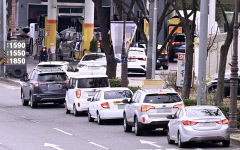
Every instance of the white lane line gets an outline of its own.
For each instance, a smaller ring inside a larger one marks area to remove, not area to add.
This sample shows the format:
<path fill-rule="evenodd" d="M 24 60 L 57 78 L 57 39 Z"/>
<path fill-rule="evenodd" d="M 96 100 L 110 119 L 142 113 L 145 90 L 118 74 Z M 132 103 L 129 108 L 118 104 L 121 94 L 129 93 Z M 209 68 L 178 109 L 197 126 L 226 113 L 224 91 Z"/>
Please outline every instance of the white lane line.
<path fill-rule="evenodd" d="M 140 140 L 141 145 L 142 144 L 146 144 L 159 148 L 163 147 L 154 143 L 156 143 L 157 142 L 148 141 L 144 140 Z"/>
<path fill-rule="evenodd" d="M 44 143 L 44 147 L 50 147 L 57 150 L 62 150 L 64 149 L 60 148 L 60 145 L 57 145 L 49 143 Z"/>
<path fill-rule="evenodd" d="M 67 135 L 72 136 L 72 134 L 62 130 L 57 128 L 53 128 L 53 129 L 58 131 Z"/>
<path fill-rule="evenodd" d="M 38 123 L 39 123 L 39 122 L 35 120 L 31 120 L 31 122 Z"/>
<path fill-rule="evenodd" d="M 108 150 L 110 148 L 107 148 L 101 145 L 97 144 L 93 142 L 90 142 L 88 143 L 99 147 L 103 149 L 107 149 Z"/>
<path fill-rule="evenodd" d="M 29 119 L 25 116 L 21 116 L 22 118 L 27 119 Z"/>

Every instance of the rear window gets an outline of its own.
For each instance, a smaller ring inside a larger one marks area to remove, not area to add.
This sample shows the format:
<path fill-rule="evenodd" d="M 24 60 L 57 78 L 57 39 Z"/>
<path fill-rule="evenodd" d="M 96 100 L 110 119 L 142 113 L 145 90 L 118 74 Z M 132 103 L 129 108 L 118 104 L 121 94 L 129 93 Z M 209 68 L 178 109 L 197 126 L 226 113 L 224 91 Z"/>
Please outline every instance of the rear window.
<path fill-rule="evenodd" d="M 106 61 L 106 57 L 103 55 L 99 55 L 93 54 L 91 55 L 85 55 L 82 60 L 83 61 L 89 61 L 93 60 L 96 61 Z"/>
<path fill-rule="evenodd" d="M 180 102 L 182 101 L 180 97 L 176 94 L 149 94 L 148 96 L 147 94 L 144 100 L 144 103 L 151 103 L 155 104 L 170 103 Z"/>
<path fill-rule="evenodd" d="M 176 35 L 174 41 L 179 42 L 185 42 L 185 36 L 183 35 Z"/>
<path fill-rule="evenodd" d="M 132 97 L 132 93 L 128 90 L 116 90 L 112 91 L 108 91 L 104 92 L 104 99 L 111 99 L 126 98 L 131 98 Z"/>
<path fill-rule="evenodd" d="M 108 79 L 109 78 L 103 77 L 101 78 L 86 78 L 78 79 L 78 88 L 94 88 L 107 87 L 109 86 Z"/>
<path fill-rule="evenodd" d="M 50 74 L 39 74 L 38 77 L 38 81 L 41 82 L 46 82 L 61 81 L 65 81 L 66 79 L 66 74 L 64 73 L 52 73 Z"/>
<path fill-rule="evenodd" d="M 221 110 L 217 109 L 187 109 L 186 111 L 186 115 L 191 118 L 196 117 L 211 117 L 222 116 L 222 114 Z"/>

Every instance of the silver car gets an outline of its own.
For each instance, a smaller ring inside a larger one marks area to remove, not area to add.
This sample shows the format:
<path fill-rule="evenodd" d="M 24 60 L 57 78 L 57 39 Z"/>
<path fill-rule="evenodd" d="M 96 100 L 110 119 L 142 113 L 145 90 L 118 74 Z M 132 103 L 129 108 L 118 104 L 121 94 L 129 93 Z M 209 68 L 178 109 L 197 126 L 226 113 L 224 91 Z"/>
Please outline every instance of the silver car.
<path fill-rule="evenodd" d="M 158 128 L 162 128 L 167 129 L 167 125 L 169 121 L 170 120 L 166 117 L 169 115 L 173 115 L 177 110 L 183 106 L 184 106 L 184 104 L 182 100 L 178 94 L 174 89 L 154 89 L 148 90 L 142 89 L 137 91 L 136 91 L 133 97 L 129 102 L 127 99 L 122 101 L 124 102 L 122 103 L 126 103 L 125 109 L 123 113 L 124 119 L 124 124 L 123 124 L 125 133 L 126 132 L 130 132 L 132 131 L 132 127 L 135 127 L 135 134 L 138 136 L 142 135 L 143 131 L 146 129 L 150 129 L 152 130 Z"/>
<path fill-rule="evenodd" d="M 230 137 L 228 121 L 224 115 L 218 107 L 214 106 L 187 106 L 189 107 L 184 107 L 180 109 L 172 116 L 168 116 L 168 118 L 172 120 L 170 120 L 168 126 L 169 129 L 167 139 L 168 137 L 168 143 L 171 144 L 177 142 L 179 147 L 184 147 L 187 141 L 188 142 L 193 141 L 197 141 L 201 142 L 205 141 L 222 142 L 223 146 L 225 147 L 229 147 L 230 143 Z"/>

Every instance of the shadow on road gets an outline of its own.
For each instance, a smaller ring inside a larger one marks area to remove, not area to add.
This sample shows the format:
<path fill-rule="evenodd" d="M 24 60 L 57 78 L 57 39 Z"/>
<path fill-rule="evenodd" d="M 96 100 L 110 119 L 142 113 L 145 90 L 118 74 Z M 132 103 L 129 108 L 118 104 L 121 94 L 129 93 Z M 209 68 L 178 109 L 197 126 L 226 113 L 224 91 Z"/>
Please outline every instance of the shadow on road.
<path fill-rule="evenodd" d="M 38 104 L 37 110 L 38 109 L 60 109 L 64 108 L 64 104 Z"/>

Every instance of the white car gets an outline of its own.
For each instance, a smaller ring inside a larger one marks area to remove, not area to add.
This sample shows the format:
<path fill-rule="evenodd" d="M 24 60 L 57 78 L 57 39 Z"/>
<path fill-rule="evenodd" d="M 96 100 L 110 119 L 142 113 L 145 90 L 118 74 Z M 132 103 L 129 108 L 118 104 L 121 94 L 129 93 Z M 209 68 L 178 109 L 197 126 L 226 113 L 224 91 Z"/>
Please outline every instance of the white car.
<path fill-rule="evenodd" d="M 69 78 L 68 91 L 67 89 L 65 100 L 65 104 L 66 114 L 69 114 L 72 110 L 74 115 L 74 116 L 78 116 L 81 112 L 86 112 L 88 109 L 89 101 L 87 101 L 87 99 L 93 97 L 95 94 L 97 90 L 104 88 L 109 87 L 109 83 L 108 78 L 106 75 L 82 75 L 78 73 L 75 73 L 75 75 L 72 74 Z"/>
<path fill-rule="evenodd" d="M 133 94 L 131 90 L 127 88 L 107 88 L 99 90 L 91 100 L 88 111 L 88 118 L 89 122 L 93 122 L 95 118 L 96 118 L 99 125 L 103 124 L 103 121 L 109 119 L 123 119 L 123 111 L 125 106 L 122 102 L 123 99 L 129 99 L 131 98 Z"/>
<path fill-rule="evenodd" d="M 146 73 L 147 57 L 145 51 L 145 49 L 144 48 L 134 47 L 130 47 L 128 55 L 128 73 Z"/>
<path fill-rule="evenodd" d="M 184 147 L 187 142 L 205 142 L 203 141 L 212 142 L 222 142 L 223 146 L 225 147 L 229 147 L 230 143 L 229 122 L 219 108 L 215 106 L 208 106 L 205 105 L 201 106 L 193 106 L 183 107 L 176 112 L 174 116 L 171 115 L 167 117 L 170 119 L 168 126 L 168 133 L 167 137 L 169 145 L 170 144 L 172 144 L 176 142 L 180 148 Z"/>
<path fill-rule="evenodd" d="M 47 62 L 40 62 L 36 67 L 36 69 L 41 69 L 39 70 L 44 69 L 59 68 L 63 71 L 67 73 L 68 72 L 75 72 L 75 70 L 69 62 L 65 61 L 49 61 Z"/>
<path fill-rule="evenodd" d="M 105 54 L 103 53 L 87 53 L 89 54 L 85 54 L 78 64 L 77 67 L 80 73 L 81 72 L 82 72 L 90 74 L 106 74 L 106 67 L 107 63 Z"/>

